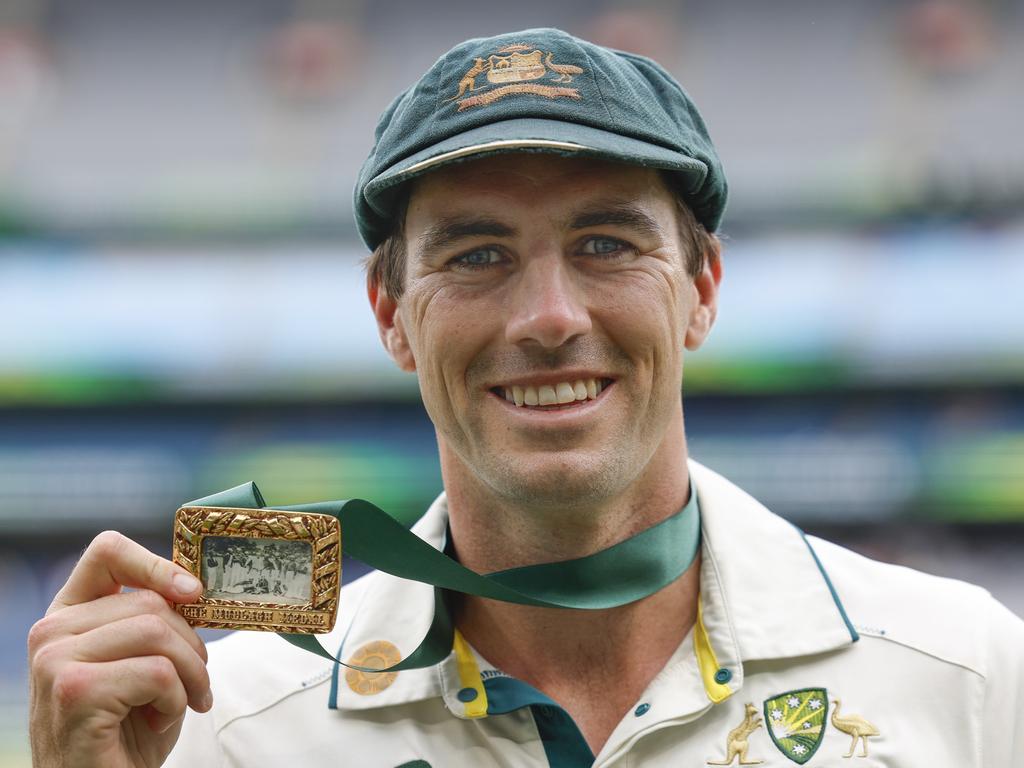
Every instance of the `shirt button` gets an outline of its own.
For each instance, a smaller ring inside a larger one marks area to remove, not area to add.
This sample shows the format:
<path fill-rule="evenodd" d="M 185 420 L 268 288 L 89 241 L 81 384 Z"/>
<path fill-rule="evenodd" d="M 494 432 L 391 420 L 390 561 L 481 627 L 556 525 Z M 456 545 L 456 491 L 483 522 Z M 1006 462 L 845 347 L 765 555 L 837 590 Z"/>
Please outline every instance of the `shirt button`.
<path fill-rule="evenodd" d="M 732 678 L 732 674 L 730 670 L 725 668 L 721 668 L 714 673 L 714 680 L 720 684 L 727 684 Z"/>
<path fill-rule="evenodd" d="M 650 707 L 650 703 L 642 703 L 638 705 L 634 711 L 634 716 L 639 717 L 645 714 L 649 711 Z"/>
<path fill-rule="evenodd" d="M 476 689 L 467 687 L 459 690 L 457 694 L 458 700 L 465 703 L 471 702 L 477 699 L 478 695 L 478 691 Z"/>

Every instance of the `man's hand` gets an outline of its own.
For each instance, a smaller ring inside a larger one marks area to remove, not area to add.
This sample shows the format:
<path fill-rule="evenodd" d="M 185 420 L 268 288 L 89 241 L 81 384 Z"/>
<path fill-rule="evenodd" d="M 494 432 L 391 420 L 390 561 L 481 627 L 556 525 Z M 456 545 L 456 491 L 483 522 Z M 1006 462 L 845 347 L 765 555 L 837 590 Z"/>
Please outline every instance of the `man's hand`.
<path fill-rule="evenodd" d="M 120 534 L 108 530 L 95 537 L 43 618 L 31 628 L 28 639 L 31 696 L 30 737 L 35 768 L 82 766 L 155 768 L 165 760 L 178 736 L 186 706 L 203 713 L 212 706 L 205 645 L 170 604 L 194 601 L 203 589 L 197 578 Z M 122 593 L 122 587 L 136 587 L 138 591 Z"/>

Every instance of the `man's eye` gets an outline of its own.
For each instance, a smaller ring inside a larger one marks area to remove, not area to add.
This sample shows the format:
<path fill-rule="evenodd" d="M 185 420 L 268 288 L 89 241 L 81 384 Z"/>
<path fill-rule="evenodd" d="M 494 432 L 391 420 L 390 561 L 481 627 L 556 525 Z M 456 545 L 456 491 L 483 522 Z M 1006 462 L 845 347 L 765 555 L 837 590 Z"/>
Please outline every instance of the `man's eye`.
<path fill-rule="evenodd" d="M 481 248 L 463 254 L 452 259 L 449 264 L 459 267 L 477 268 L 489 266 L 498 263 L 503 260 L 500 252 L 492 248 Z"/>
<path fill-rule="evenodd" d="M 605 237 L 594 237 L 586 240 L 582 245 L 581 252 L 586 255 L 614 255 L 624 251 L 630 250 L 630 246 L 618 240 Z"/>

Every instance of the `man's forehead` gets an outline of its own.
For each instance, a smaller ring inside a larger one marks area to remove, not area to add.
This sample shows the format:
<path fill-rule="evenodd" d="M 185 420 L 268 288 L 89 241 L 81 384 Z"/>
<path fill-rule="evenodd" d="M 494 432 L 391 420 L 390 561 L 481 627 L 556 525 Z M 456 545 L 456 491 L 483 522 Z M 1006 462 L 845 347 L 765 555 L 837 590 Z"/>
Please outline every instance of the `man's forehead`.
<path fill-rule="evenodd" d="M 517 169 L 511 174 L 488 172 L 469 185 L 457 176 L 439 179 L 433 186 L 427 180 L 414 192 L 405 221 L 406 236 L 415 251 L 427 255 L 471 238 L 490 237 L 503 239 L 516 238 L 540 223 L 557 231 L 570 231 L 602 226 L 616 226 L 647 236 L 661 238 L 670 230 L 666 216 L 672 206 L 667 189 L 658 187 L 657 174 L 650 180 L 641 172 L 641 183 L 597 183 L 594 177 L 586 174 L 572 178 L 567 184 L 555 184 L 545 188 L 534 183 L 564 176 L 526 172 L 518 185 L 515 180 L 522 169 Z"/>

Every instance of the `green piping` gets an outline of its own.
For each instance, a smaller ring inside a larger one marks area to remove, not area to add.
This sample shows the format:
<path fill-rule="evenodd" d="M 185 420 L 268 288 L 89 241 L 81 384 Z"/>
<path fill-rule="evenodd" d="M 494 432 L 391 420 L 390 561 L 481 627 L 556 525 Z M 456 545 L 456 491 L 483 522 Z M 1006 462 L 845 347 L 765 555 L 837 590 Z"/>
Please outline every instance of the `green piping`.
<path fill-rule="evenodd" d="M 849 618 L 841 601 L 829 577 L 811 544 L 808 540 L 806 535 L 801 529 L 794 526 L 801 536 L 812 556 L 828 588 L 842 618 L 851 636 L 852 642 L 856 642 L 861 638 Z"/>

